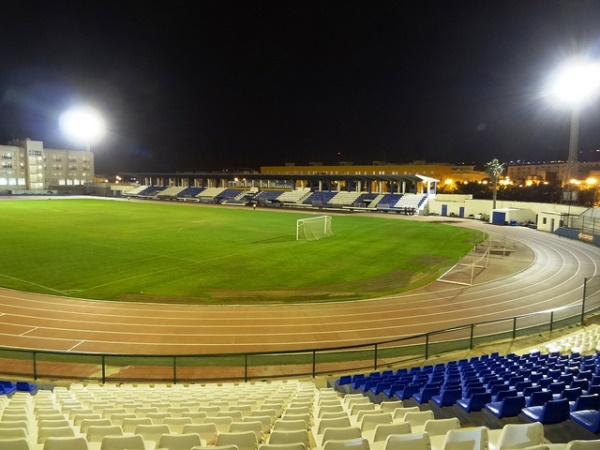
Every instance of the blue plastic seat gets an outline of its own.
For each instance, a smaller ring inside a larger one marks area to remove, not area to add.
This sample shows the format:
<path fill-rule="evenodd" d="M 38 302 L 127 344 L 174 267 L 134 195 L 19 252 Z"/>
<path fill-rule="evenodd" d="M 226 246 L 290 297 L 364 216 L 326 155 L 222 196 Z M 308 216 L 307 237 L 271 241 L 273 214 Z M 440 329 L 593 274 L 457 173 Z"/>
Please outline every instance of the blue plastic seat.
<path fill-rule="evenodd" d="M 351 384 L 352 382 L 352 376 L 350 375 L 344 375 L 346 376 L 341 376 L 336 382 L 337 386 L 342 385 Z"/>
<path fill-rule="evenodd" d="M 30 393 L 37 390 L 38 386 L 34 384 L 30 384 L 29 382 L 23 381 L 17 381 L 16 384 L 16 390 L 22 392 L 28 392 Z"/>
<path fill-rule="evenodd" d="M 588 410 L 600 410 L 600 395 L 596 394 L 590 395 L 583 395 L 579 396 L 571 406 L 571 412 L 575 411 Z"/>
<path fill-rule="evenodd" d="M 463 398 L 457 400 L 456 403 L 460 408 L 469 413 L 481 411 L 486 405 L 486 404 L 490 403 L 492 399 L 491 394 L 486 392 L 487 393 L 479 393 L 473 394 L 473 396 L 467 399 Z"/>
<path fill-rule="evenodd" d="M 538 406 L 542 406 L 547 402 L 553 400 L 553 394 L 549 391 L 541 391 L 537 392 L 533 392 L 531 396 L 526 399 L 526 406 L 529 407 Z"/>
<path fill-rule="evenodd" d="M 502 390 L 498 392 L 494 397 L 492 393 L 493 401 L 500 401 L 507 397 L 512 396 L 518 396 L 518 392 L 516 390 L 512 389 L 508 389 L 506 390 Z"/>
<path fill-rule="evenodd" d="M 451 406 L 455 404 L 462 396 L 462 389 L 458 388 L 454 388 L 450 389 L 445 389 L 438 395 L 434 395 L 431 399 L 437 406 L 442 407 Z"/>
<path fill-rule="evenodd" d="M 570 410 L 569 406 L 569 402 L 565 397 L 564 399 L 554 400 L 546 402 L 543 406 L 536 406 L 525 408 L 521 411 L 522 415 L 528 420 L 534 422 L 539 422 L 545 425 L 550 424 L 554 424 L 563 422 L 569 419 Z"/>
<path fill-rule="evenodd" d="M 570 413 L 570 419 L 574 422 L 591 432 L 595 434 L 600 432 L 600 411 L 588 410 L 584 410 L 580 411 L 575 411 Z"/>
<path fill-rule="evenodd" d="M 420 391 L 413 394 L 412 397 L 418 404 L 421 404 L 429 402 L 433 396 L 440 394 L 440 385 L 425 385 Z"/>
<path fill-rule="evenodd" d="M 404 389 L 400 391 L 398 391 L 394 394 L 401 400 L 406 400 L 412 397 L 413 395 L 414 394 L 419 392 L 421 388 L 421 384 L 410 384 L 404 387 Z"/>
<path fill-rule="evenodd" d="M 579 387 L 575 388 L 567 388 L 562 391 L 560 395 L 560 398 L 565 398 L 572 402 L 574 402 L 578 397 L 582 395 L 583 390 Z"/>
<path fill-rule="evenodd" d="M 515 396 L 513 397 L 506 397 L 501 401 L 495 402 L 491 402 L 486 404 L 485 409 L 493 415 L 498 418 L 510 417 L 514 417 L 518 415 L 526 405 L 526 399 L 521 396 Z"/>

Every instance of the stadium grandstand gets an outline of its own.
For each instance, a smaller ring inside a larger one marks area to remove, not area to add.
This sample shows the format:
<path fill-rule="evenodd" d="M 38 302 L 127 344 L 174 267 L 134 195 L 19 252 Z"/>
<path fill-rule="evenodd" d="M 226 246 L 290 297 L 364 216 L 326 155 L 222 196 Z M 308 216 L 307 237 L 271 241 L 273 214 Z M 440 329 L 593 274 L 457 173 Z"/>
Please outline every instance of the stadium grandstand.
<path fill-rule="evenodd" d="M 253 205 L 269 207 L 316 208 L 324 209 L 381 211 L 408 214 L 418 214 L 426 208 L 429 199 L 435 198 L 437 179 L 419 175 L 353 175 L 347 174 L 337 175 L 316 174 L 293 176 L 282 174 L 200 173 L 145 173 L 122 173 L 121 178 L 139 180 L 140 184 L 129 189 L 125 189 L 119 194 L 125 197 L 138 199 L 191 201 L 216 204 Z"/>

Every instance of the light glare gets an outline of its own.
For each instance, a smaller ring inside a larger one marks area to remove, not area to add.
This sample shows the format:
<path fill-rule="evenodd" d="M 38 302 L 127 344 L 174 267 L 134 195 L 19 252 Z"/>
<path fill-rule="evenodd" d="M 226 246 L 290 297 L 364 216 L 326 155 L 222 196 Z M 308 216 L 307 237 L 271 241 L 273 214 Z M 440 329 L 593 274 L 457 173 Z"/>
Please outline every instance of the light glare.
<path fill-rule="evenodd" d="M 97 141 L 103 137 L 106 129 L 104 120 L 98 112 L 90 108 L 84 108 L 82 109 L 75 109 L 67 111 L 61 115 L 59 123 L 62 130 L 76 139 L 81 140 L 89 144 Z"/>
<path fill-rule="evenodd" d="M 600 86 L 600 64 L 580 63 L 569 63 L 562 67 L 557 73 L 554 80 L 554 92 L 559 100 L 575 105 L 581 104 L 588 100 Z"/>

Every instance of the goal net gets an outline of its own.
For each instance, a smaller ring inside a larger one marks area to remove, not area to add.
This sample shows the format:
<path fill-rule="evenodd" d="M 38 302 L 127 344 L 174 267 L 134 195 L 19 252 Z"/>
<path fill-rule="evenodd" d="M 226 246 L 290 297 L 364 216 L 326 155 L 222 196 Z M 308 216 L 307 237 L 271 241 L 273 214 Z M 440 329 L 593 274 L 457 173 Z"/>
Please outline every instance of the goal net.
<path fill-rule="evenodd" d="M 324 237 L 333 236 L 331 225 L 332 220 L 331 216 L 318 216 L 310 218 L 298 219 L 297 221 L 296 240 L 301 240 L 301 239 L 310 241 L 314 240 L 318 240 Z"/>

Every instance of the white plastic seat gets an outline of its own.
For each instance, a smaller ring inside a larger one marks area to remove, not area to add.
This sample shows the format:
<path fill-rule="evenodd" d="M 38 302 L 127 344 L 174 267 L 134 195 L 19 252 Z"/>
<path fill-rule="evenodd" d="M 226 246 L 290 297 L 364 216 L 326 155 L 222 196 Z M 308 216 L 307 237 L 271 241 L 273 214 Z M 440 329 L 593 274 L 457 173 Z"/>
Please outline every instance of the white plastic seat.
<path fill-rule="evenodd" d="M 71 426 L 71 424 L 68 419 L 62 418 L 64 419 L 50 420 L 42 420 L 38 421 L 38 428 L 49 428 L 53 427 L 57 428 L 58 427 L 62 428 L 63 427 L 67 427 Z"/>
<path fill-rule="evenodd" d="M 233 421 L 231 417 L 225 417 L 207 416 L 204 421 L 204 423 L 214 423 L 217 427 L 218 432 L 228 432 L 231 424 Z"/>
<path fill-rule="evenodd" d="M 404 421 L 410 423 L 411 427 L 412 433 L 419 433 L 423 431 L 425 423 L 429 420 L 433 420 L 435 419 L 433 411 L 427 410 L 428 411 L 413 412 L 409 412 L 404 415 Z"/>
<path fill-rule="evenodd" d="M 395 409 L 404 407 L 404 403 L 401 399 L 396 401 L 385 401 L 380 403 L 380 409 L 384 411 L 385 412 L 390 412 L 393 414 Z"/>
<path fill-rule="evenodd" d="M 487 427 L 480 427 L 464 428 L 447 431 L 447 432 L 444 444 L 444 450 L 455 450 L 461 448 L 472 450 L 488 450 L 488 431 Z"/>
<path fill-rule="evenodd" d="M 10 438 L 8 439 L 0 439 L 0 449 L 5 450 L 32 450 L 27 439 L 28 438 Z"/>
<path fill-rule="evenodd" d="M 403 407 L 394 409 L 393 414 L 394 421 L 395 420 L 404 420 L 404 416 L 409 412 L 418 412 L 420 411 L 419 407 L 415 406 L 413 407 Z"/>
<path fill-rule="evenodd" d="M 350 440 L 357 439 L 362 437 L 361 430 L 359 427 L 345 427 L 341 428 L 326 428 L 323 433 L 324 434 L 318 436 L 317 441 L 317 446 L 324 446 L 326 442 L 331 441 L 345 441 Z"/>
<path fill-rule="evenodd" d="M 49 437 L 76 437 L 75 430 L 70 426 L 66 426 L 64 427 L 42 427 L 38 428 L 38 432 L 37 439 L 38 444 L 43 444 L 45 440 Z"/>
<path fill-rule="evenodd" d="M 245 422 L 232 422 L 230 426 L 229 432 L 234 432 L 253 431 L 257 438 L 258 443 L 263 443 L 263 435 L 262 426 L 261 422 L 257 421 L 247 421 Z"/>
<path fill-rule="evenodd" d="M 83 436 L 77 436 L 73 437 L 49 437 L 44 441 L 43 450 L 88 450 L 88 444 L 86 440 Z"/>
<path fill-rule="evenodd" d="M 89 442 L 101 442 L 105 436 L 123 436 L 123 431 L 121 427 L 117 425 L 105 425 L 107 426 L 99 425 L 92 425 L 87 429 L 86 434 L 86 440 Z"/>
<path fill-rule="evenodd" d="M 388 436 L 395 434 L 411 434 L 411 425 L 407 422 L 396 422 L 391 424 L 381 424 L 376 426 L 375 429 L 364 432 L 361 434 L 369 440 L 372 450 L 377 449 L 375 448 L 382 450 L 385 446 L 385 442 Z"/>
<path fill-rule="evenodd" d="M 306 430 L 308 429 L 307 424 L 304 420 L 286 420 L 278 419 L 273 425 L 272 430 L 285 431 Z"/>
<path fill-rule="evenodd" d="M 137 418 L 127 418 L 123 419 L 121 426 L 125 433 L 133 433 L 137 427 L 137 426 L 142 425 L 152 425 L 153 423 L 151 419 L 147 417 Z"/>
<path fill-rule="evenodd" d="M 360 423 L 360 430 L 364 433 L 365 431 L 372 430 L 378 425 L 383 424 L 391 424 L 393 421 L 392 413 L 382 413 L 380 414 L 375 414 L 365 415 Z"/>
<path fill-rule="evenodd" d="M 333 440 L 327 441 L 323 447 L 324 450 L 370 450 L 370 448 L 368 440 L 364 438 L 357 438 L 359 439 L 347 440 Z"/>
<path fill-rule="evenodd" d="M 0 428 L 0 440 L 3 439 L 26 438 L 28 434 L 26 430 L 26 429 L 20 427 L 16 427 L 14 428 Z"/>
<path fill-rule="evenodd" d="M 290 443 L 288 444 L 264 444 L 260 445 L 258 450 L 307 450 L 307 447 L 302 443 Z"/>
<path fill-rule="evenodd" d="M 182 434 L 198 434 L 202 440 L 207 444 L 204 445 L 214 446 L 218 432 L 217 427 L 214 423 L 204 423 L 198 424 L 194 423 L 192 424 L 188 424 L 183 426 Z"/>
<path fill-rule="evenodd" d="M 113 435 L 108 435 L 103 438 L 100 446 L 100 450 L 145 450 L 145 445 L 142 436 L 138 435 L 123 435 L 119 436 Z"/>
<path fill-rule="evenodd" d="M 431 442 L 429 434 L 424 432 L 422 433 L 414 433 L 398 435 L 389 435 L 385 442 L 384 450 L 431 450 Z"/>
<path fill-rule="evenodd" d="M 600 439 L 598 440 L 591 440 L 587 441 L 581 440 L 574 440 L 569 442 L 566 447 L 566 450 L 596 450 L 600 448 Z"/>
<path fill-rule="evenodd" d="M 144 442 L 152 442 L 155 447 L 163 434 L 168 434 L 171 432 L 168 425 L 162 424 L 154 424 L 150 425 L 146 424 L 136 426 L 134 434 L 142 436 Z"/>
<path fill-rule="evenodd" d="M 543 444 L 544 436 L 544 428 L 542 424 L 538 422 L 532 422 L 534 423 L 520 424 L 507 424 L 503 427 L 497 440 L 491 438 L 489 444 L 490 450 L 502 450 L 520 448 Z"/>
<path fill-rule="evenodd" d="M 323 419 L 319 420 L 312 435 L 321 435 L 326 428 L 331 428 L 350 427 L 351 425 L 350 419 L 346 416 L 338 418 L 330 419 Z"/>
<path fill-rule="evenodd" d="M 112 422 L 108 419 L 85 419 L 81 421 L 80 426 L 80 431 L 82 434 L 86 434 L 88 430 L 91 426 L 108 426 L 112 425 Z"/>
<path fill-rule="evenodd" d="M 459 419 L 455 417 L 444 419 L 439 419 L 429 420 L 425 422 L 424 427 L 424 431 L 428 433 L 431 436 L 446 435 L 448 431 L 455 429 L 459 429 L 461 427 Z"/>
<path fill-rule="evenodd" d="M 273 430 L 269 436 L 268 441 L 269 444 L 279 445 L 288 444 L 298 443 L 302 443 L 307 449 L 310 448 L 310 438 L 308 430 L 303 429 L 301 430 Z"/>
<path fill-rule="evenodd" d="M 236 445 L 239 450 L 257 450 L 258 446 L 258 441 L 256 435 L 253 431 L 246 431 L 242 432 L 234 432 L 218 433 L 215 445 L 217 446 L 226 445 Z"/>
<path fill-rule="evenodd" d="M 171 413 L 167 412 L 163 412 L 159 411 L 160 412 L 150 412 L 146 413 L 145 418 L 147 418 L 151 420 L 153 424 L 163 424 L 165 418 L 172 417 Z"/>
<path fill-rule="evenodd" d="M 188 434 L 163 434 L 160 438 L 158 443 L 157 448 L 165 448 L 171 450 L 188 450 L 195 446 L 202 446 L 202 442 L 200 436 L 195 433 L 190 433 Z"/>
<path fill-rule="evenodd" d="M 188 417 L 192 418 L 192 423 L 204 423 L 205 419 L 207 415 L 205 412 L 191 411 L 187 412 L 183 412 L 181 416 L 182 417 Z"/>

